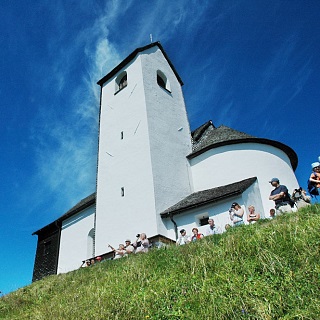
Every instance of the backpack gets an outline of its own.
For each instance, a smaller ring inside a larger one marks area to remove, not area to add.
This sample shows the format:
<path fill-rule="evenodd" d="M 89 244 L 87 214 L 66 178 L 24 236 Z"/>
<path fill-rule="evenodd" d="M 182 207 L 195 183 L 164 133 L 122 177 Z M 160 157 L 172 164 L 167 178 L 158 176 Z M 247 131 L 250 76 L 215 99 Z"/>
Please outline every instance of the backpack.
<path fill-rule="evenodd" d="M 311 196 L 311 197 L 319 195 L 319 193 L 315 183 L 310 181 L 309 178 L 307 182 L 307 187 L 308 191 Z M 316 174 L 315 176 L 317 177 Z"/>

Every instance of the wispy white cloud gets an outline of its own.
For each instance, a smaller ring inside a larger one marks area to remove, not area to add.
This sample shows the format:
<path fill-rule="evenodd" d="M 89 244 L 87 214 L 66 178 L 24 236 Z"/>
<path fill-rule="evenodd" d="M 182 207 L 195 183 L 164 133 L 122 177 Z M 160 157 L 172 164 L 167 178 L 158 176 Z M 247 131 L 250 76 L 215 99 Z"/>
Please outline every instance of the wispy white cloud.
<path fill-rule="evenodd" d="M 96 82 L 119 62 L 119 54 L 109 39 L 109 25 L 113 23 L 119 13 L 120 7 L 119 2 L 115 1 L 113 6 L 106 6 L 105 11 L 90 25 L 82 29 L 74 38 L 74 42 L 67 44 L 56 40 L 48 46 L 57 46 L 61 45 L 62 49 L 56 53 L 51 63 L 52 70 L 46 73 L 48 77 L 47 82 L 51 84 L 45 88 L 51 93 L 47 98 L 48 102 L 47 106 L 40 107 L 33 127 L 32 138 L 35 145 L 35 159 L 37 167 L 37 174 L 31 183 L 40 186 L 32 196 L 38 200 L 37 207 L 41 201 L 47 201 L 44 195 L 51 195 L 53 199 L 60 199 L 63 195 L 64 206 L 70 206 L 95 190 L 98 123 L 99 96 L 100 90 Z M 70 81 L 74 69 L 79 74 Z M 63 25 L 63 14 L 59 15 L 59 23 Z M 82 66 L 74 65 L 82 60 Z M 71 83 L 76 79 L 77 83 Z M 54 201 L 51 206 L 55 206 Z M 48 208 L 49 213 L 52 208 Z"/>
<path fill-rule="evenodd" d="M 279 98 L 280 92 L 284 92 L 287 96 L 284 96 L 284 103 L 288 103 L 294 97 L 299 93 L 309 78 L 311 73 L 310 65 L 311 59 L 307 57 L 305 61 L 301 60 L 301 56 L 299 56 L 299 60 L 297 60 L 297 51 L 299 51 L 299 39 L 297 35 L 291 35 L 283 44 L 275 54 L 273 59 L 270 61 L 265 70 L 264 76 L 263 87 L 271 88 L 271 93 L 266 103 L 272 103 L 273 100 Z M 283 88 L 286 84 L 287 88 Z"/>
<path fill-rule="evenodd" d="M 51 60 L 50 65 L 51 70 L 46 70 L 46 86 L 48 103 L 39 110 L 34 126 L 33 137 L 35 144 L 35 156 L 38 172 L 34 179 L 33 184 L 41 185 L 38 191 L 37 199 L 42 199 L 41 193 L 63 196 L 63 202 L 69 206 L 95 190 L 99 95 L 99 86 L 95 83 L 116 65 L 131 50 L 146 43 L 151 32 L 155 40 L 165 41 L 175 36 L 175 28 L 184 28 L 186 38 L 206 12 L 209 1 L 201 2 L 193 0 L 186 7 L 184 1 L 176 1 L 167 6 L 161 1 L 157 1 L 144 6 L 138 18 L 134 17 L 130 22 L 132 26 L 129 32 L 120 32 L 121 41 L 116 38 L 116 26 L 120 26 L 130 18 L 129 12 L 137 5 L 135 1 L 109 1 L 97 11 L 96 18 L 83 26 L 77 34 L 68 35 L 68 18 L 63 2 L 59 2 L 59 6 L 56 24 L 57 30 L 55 38 L 48 40 L 49 52 L 55 52 L 50 55 Z M 222 114 L 228 114 L 232 105 L 232 100 L 225 101 Z M 218 83 L 222 75 L 218 71 L 210 78 L 211 83 Z M 219 23 L 221 17 L 218 13 L 215 22 Z"/>

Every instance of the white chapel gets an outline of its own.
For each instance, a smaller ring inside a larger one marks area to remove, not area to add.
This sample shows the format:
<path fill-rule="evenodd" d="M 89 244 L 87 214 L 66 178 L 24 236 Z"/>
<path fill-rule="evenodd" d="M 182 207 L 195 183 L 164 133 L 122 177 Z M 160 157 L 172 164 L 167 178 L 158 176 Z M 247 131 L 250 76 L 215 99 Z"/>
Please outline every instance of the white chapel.
<path fill-rule="evenodd" d="M 269 217 L 269 210 L 275 205 L 268 199 L 271 189 L 269 178 L 278 177 L 291 191 L 299 185 L 294 173 L 298 162 L 297 154 L 289 147 L 280 142 L 252 136 L 225 126 L 215 127 L 211 120 L 191 132 L 182 90 L 183 82 L 160 43 L 156 42 L 135 50 L 97 83 L 101 87 L 96 192 L 83 199 L 67 212 L 52 222 L 32 234 L 38 235 L 38 240 L 33 277 L 35 281 L 47 275 L 67 272 L 78 268 L 83 260 L 98 256 L 107 257 L 110 253 L 107 244 L 116 246 L 128 238 L 134 240 L 137 233 L 145 232 L 152 243 L 156 245 L 176 240 L 179 230 L 183 228 L 187 230 L 197 227 L 201 232 L 206 226 L 208 218 L 212 218 L 223 231 L 225 224 L 230 223 L 228 211 L 232 202 L 238 202 L 244 210 L 250 205 L 254 205 L 263 218 Z"/>

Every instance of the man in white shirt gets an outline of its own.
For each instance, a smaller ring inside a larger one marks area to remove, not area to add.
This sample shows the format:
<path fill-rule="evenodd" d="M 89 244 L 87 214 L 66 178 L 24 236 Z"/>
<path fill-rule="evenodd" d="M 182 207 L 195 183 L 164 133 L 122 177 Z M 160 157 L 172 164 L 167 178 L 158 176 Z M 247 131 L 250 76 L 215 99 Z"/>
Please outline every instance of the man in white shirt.
<path fill-rule="evenodd" d="M 209 219 L 208 220 L 208 224 L 209 224 L 206 230 L 206 234 L 204 235 L 208 236 L 211 235 L 218 234 L 222 233 L 221 229 L 219 227 L 215 226 L 214 220 L 211 218 Z"/>

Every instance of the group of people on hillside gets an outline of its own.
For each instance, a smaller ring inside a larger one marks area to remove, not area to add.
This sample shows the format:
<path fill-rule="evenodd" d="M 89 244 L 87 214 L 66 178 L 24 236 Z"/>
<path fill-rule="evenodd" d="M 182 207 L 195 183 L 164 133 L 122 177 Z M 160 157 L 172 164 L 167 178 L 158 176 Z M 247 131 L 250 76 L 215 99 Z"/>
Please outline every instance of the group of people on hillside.
<path fill-rule="evenodd" d="M 310 205 L 311 197 L 307 195 L 306 191 L 302 188 L 294 189 L 292 195 L 290 195 L 286 186 L 280 184 L 280 180 L 277 178 L 272 178 L 269 182 L 274 188 L 270 194 L 269 199 L 275 202 L 275 208 L 270 208 L 270 218 L 287 213 L 291 212 L 294 204 L 298 209 Z M 145 233 L 137 234 L 136 239 L 133 243 L 128 239 L 116 249 L 110 245 L 107 246 L 115 253 L 113 259 L 117 259 L 128 256 L 133 253 L 144 253 L 148 252 L 150 245 L 149 241 Z M 209 218 L 207 227 L 204 234 L 200 233 L 198 228 L 194 227 L 191 235 L 188 235 L 185 229 L 180 229 L 180 235 L 175 243 L 178 245 L 184 245 L 201 239 L 205 236 L 223 233 L 220 227 L 215 225 L 214 219 Z M 235 227 L 244 224 L 245 212 L 239 203 L 233 202 L 229 210 L 230 224 L 228 222 L 225 226 L 225 230 L 231 227 Z M 319 162 L 312 163 L 312 172 L 309 178 L 308 192 L 312 195 L 320 195 L 320 156 L 319 158 Z M 254 224 L 262 217 L 259 213 L 255 211 L 255 207 L 251 204 L 247 209 L 248 211 L 246 217 L 248 224 Z M 101 261 L 101 257 L 97 257 L 93 259 L 86 260 L 84 266 L 89 266 L 94 264 L 96 259 L 97 261 Z M 309 188 L 313 187 L 312 192 Z"/>
<path fill-rule="evenodd" d="M 269 199 L 275 202 L 275 208 L 271 208 L 269 213 L 271 219 L 278 215 L 292 212 L 293 205 L 298 209 L 307 206 L 309 206 L 311 202 L 311 198 L 303 188 L 294 189 L 291 196 L 286 186 L 280 184 L 280 180 L 277 178 L 272 178 L 269 182 L 274 188 L 270 194 Z M 180 229 L 180 235 L 175 243 L 178 245 L 183 245 L 200 239 L 205 236 L 222 233 L 221 229 L 215 225 L 213 218 L 208 218 L 208 226 L 206 230 L 205 235 L 199 232 L 198 228 L 192 228 L 192 235 L 188 235 L 185 229 Z M 225 230 L 233 226 L 234 227 L 244 224 L 244 210 L 237 202 L 233 202 L 229 210 L 229 215 L 231 224 L 225 224 Z M 309 184 L 314 188 L 311 193 L 308 185 L 308 190 L 311 195 L 320 195 L 320 156 L 319 158 L 319 162 L 312 163 L 312 172 L 309 178 Z M 252 224 L 258 221 L 262 217 L 259 213 L 255 211 L 255 207 L 251 205 L 246 209 L 248 210 L 246 218 L 248 223 Z"/>
<path fill-rule="evenodd" d="M 295 205 L 297 209 L 310 205 L 312 196 L 316 196 L 320 194 L 320 156 L 319 161 L 311 164 L 312 173 L 310 175 L 308 182 L 308 191 L 311 196 L 308 195 L 306 191 L 302 188 L 294 189 L 291 197 L 286 186 L 280 184 L 279 178 L 273 178 L 270 182 L 274 188 L 271 193 L 269 199 L 275 201 L 275 212 L 270 212 L 270 216 L 279 215 L 286 213 L 292 212 L 292 207 Z"/>
<path fill-rule="evenodd" d="M 136 239 L 132 244 L 131 240 L 127 239 L 125 240 L 125 244 L 119 244 L 118 249 L 116 249 L 108 243 L 108 247 L 113 251 L 113 260 L 128 256 L 129 255 L 135 253 L 147 253 L 150 247 L 150 243 L 146 235 L 146 233 L 136 234 Z M 82 264 L 81 267 L 88 267 L 93 265 L 97 262 L 103 261 L 102 260 L 102 258 L 98 256 L 98 257 L 85 260 Z"/>
<path fill-rule="evenodd" d="M 199 232 L 198 228 L 194 227 L 192 230 L 192 235 L 187 235 L 187 233 L 185 229 L 181 229 L 180 231 L 180 235 L 177 240 L 176 243 L 178 245 L 182 245 L 187 244 L 191 242 L 194 242 L 201 239 L 205 236 L 213 235 L 214 234 L 219 234 L 223 231 L 219 228 L 221 227 L 216 226 L 214 221 L 211 217 L 209 220 L 208 218 L 208 225 L 205 231 L 205 235 Z"/>
<path fill-rule="evenodd" d="M 95 265 L 96 263 L 101 261 L 103 259 L 99 256 L 94 258 L 93 258 L 85 260 L 86 261 L 83 261 L 81 266 L 79 267 L 87 267 Z"/>
<path fill-rule="evenodd" d="M 229 215 L 231 222 L 233 226 L 238 226 L 244 224 L 244 210 L 237 202 L 233 202 L 230 209 L 229 210 Z M 249 224 L 253 224 L 254 223 L 260 219 L 260 214 L 255 211 L 255 207 L 252 205 L 248 206 L 247 220 Z M 224 227 L 227 229 L 230 225 L 228 224 Z"/>
<path fill-rule="evenodd" d="M 144 253 L 148 252 L 150 245 L 150 243 L 145 233 L 141 233 L 136 235 L 136 239 L 132 244 L 130 239 L 125 240 L 125 244 L 119 244 L 119 245 L 118 249 L 116 249 L 110 245 L 107 246 L 114 252 L 114 256 L 113 259 L 117 259 L 128 256 L 129 255 L 133 253 Z"/>
<path fill-rule="evenodd" d="M 192 234 L 191 236 L 187 235 L 187 233 L 185 229 L 181 229 L 180 231 L 180 235 L 177 240 L 176 243 L 178 245 L 183 245 L 187 244 L 191 242 L 194 242 L 203 238 L 205 234 L 200 233 L 198 229 L 199 228 L 194 227 L 192 230 Z M 221 229 L 219 227 L 215 226 L 214 220 L 212 219 L 208 219 L 208 226 L 206 230 L 206 236 L 216 234 L 222 233 Z"/>
<path fill-rule="evenodd" d="M 191 231 L 192 231 L 192 235 L 188 235 L 185 229 L 180 229 L 180 235 L 175 243 L 178 245 L 182 245 L 202 239 L 204 236 L 208 236 L 216 234 L 221 234 L 222 232 L 221 228 L 215 225 L 214 219 L 210 218 L 208 220 L 208 225 L 205 231 L 205 235 L 199 232 L 198 228 L 194 227 Z M 244 223 L 243 219 L 244 217 L 244 210 L 237 202 L 233 202 L 229 210 L 230 219 L 232 224 L 225 224 L 225 231 L 232 226 L 238 226 Z M 255 211 L 255 207 L 251 204 L 248 208 L 247 220 L 251 225 L 260 219 L 260 214 Z"/>

